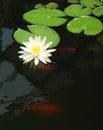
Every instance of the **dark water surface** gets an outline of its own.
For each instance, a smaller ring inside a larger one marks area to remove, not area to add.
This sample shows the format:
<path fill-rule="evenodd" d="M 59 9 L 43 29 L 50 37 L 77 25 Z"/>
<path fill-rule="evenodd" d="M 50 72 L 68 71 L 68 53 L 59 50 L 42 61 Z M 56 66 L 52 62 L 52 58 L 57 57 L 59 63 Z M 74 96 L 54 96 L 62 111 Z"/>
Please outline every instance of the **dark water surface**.
<path fill-rule="evenodd" d="M 90 45 L 98 43 L 94 37 L 88 37 L 83 35 L 76 35 L 69 33 L 66 29 L 66 25 L 55 28 L 55 30 L 59 33 L 61 37 L 60 48 L 65 47 L 73 47 L 77 48 L 77 52 L 72 52 L 58 51 L 54 53 L 53 57 L 52 70 L 44 70 L 38 69 L 34 70 L 23 64 L 18 57 L 19 43 L 18 45 L 12 37 L 12 32 L 18 28 L 26 28 L 27 23 L 22 19 L 22 14 L 27 11 L 33 8 L 34 5 L 40 2 L 45 4 L 52 1 L 48 0 L 44 1 L 36 0 L 12 0 L 14 1 L 7 0 L 7 4 L 2 3 L 6 0 L 2 0 L 0 2 L 0 130 L 29 130 L 72 130 L 76 129 L 83 130 L 91 130 L 92 128 L 95 130 L 101 130 L 103 129 L 101 117 L 102 117 L 102 88 L 103 84 L 102 80 L 103 74 L 103 49 L 96 51 L 92 51 L 88 49 Z M 60 4 L 60 9 L 64 9 L 67 5 L 67 1 L 54 0 Z"/>

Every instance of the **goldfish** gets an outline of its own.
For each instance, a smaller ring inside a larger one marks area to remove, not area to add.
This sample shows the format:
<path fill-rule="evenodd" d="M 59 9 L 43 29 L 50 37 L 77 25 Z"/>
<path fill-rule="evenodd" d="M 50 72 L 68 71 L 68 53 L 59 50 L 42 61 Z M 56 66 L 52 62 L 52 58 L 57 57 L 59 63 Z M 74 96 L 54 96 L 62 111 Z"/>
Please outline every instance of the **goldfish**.
<path fill-rule="evenodd" d="M 38 113 L 37 112 L 39 113 L 46 114 L 54 114 L 60 112 L 61 112 L 61 107 L 54 104 L 46 103 L 39 103 L 41 104 L 37 104 L 27 105 L 23 107 L 24 111 L 34 112 Z"/>
<path fill-rule="evenodd" d="M 56 48 L 57 51 L 63 51 L 70 52 L 74 52 L 78 49 L 76 48 Z"/>
<path fill-rule="evenodd" d="M 44 71 L 48 71 L 52 70 L 52 66 L 47 64 L 48 65 L 41 63 L 39 63 L 38 66 L 36 66 L 34 65 L 34 61 L 31 61 L 29 65 L 31 65 L 28 67 L 35 69 L 33 70 L 37 69 L 44 70 Z"/>

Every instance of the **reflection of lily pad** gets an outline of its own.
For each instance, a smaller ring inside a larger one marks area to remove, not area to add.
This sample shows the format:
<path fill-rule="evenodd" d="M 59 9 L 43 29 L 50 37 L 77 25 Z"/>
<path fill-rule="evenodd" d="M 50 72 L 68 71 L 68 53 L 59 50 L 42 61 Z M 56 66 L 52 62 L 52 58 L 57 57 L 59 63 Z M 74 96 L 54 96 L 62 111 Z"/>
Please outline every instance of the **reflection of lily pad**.
<path fill-rule="evenodd" d="M 75 4 L 71 5 L 66 8 L 65 9 L 64 11 L 66 15 L 74 17 L 85 16 L 86 15 L 90 15 L 92 12 L 91 8 L 87 7 L 84 8 L 83 5 L 78 4 Z"/>
<path fill-rule="evenodd" d="M 99 6 L 101 7 L 98 7 L 93 10 L 93 14 L 98 17 L 103 15 L 103 6 Z"/>
<path fill-rule="evenodd" d="M 20 43 L 23 44 L 23 41 L 27 42 L 28 41 L 30 36 L 34 37 L 37 36 L 41 36 L 42 38 L 46 36 L 47 38 L 47 42 L 52 41 L 53 41 L 52 46 L 51 44 L 50 48 L 56 47 L 60 40 L 60 38 L 56 31 L 48 27 L 37 25 L 30 25 L 32 26 L 28 26 L 28 27 L 31 32 L 21 29 L 17 29 L 19 30 L 15 31 L 14 36 L 15 40 Z"/>
<path fill-rule="evenodd" d="M 89 50 L 94 51 L 99 51 L 103 48 L 98 44 L 93 45 L 89 46 Z"/>
<path fill-rule="evenodd" d="M 35 24 L 47 26 L 58 26 L 64 24 L 66 21 L 66 19 L 60 17 L 64 17 L 65 15 L 63 11 L 56 9 L 49 9 L 45 8 L 41 8 L 39 9 L 32 10 L 27 12 L 23 15 L 24 19 L 30 23 Z"/>
<path fill-rule="evenodd" d="M 102 45 L 103 45 L 103 33 L 102 33 L 96 37 L 97 41 Z"/>
<path fill-rule="evenodd" d="M 93 8 L 96 6 L 101 6 L 102 4 L 103 3 L 99 0 L 80 0 L 80 3 L 85 6 Z"/>
<path fill-rule="evenodd" d="M 103 29 L 103 25 L 100 20 L 94 17 L 90 16 L 81 16 L 83 17 L 75 18 L 68 23 L 67 25 L 67 29 L 71 32 L 79 34 L 80 33 L 83 31 L 84 31 L 84 34 L 89 35 L 95 35 L 100 33 Z"/>

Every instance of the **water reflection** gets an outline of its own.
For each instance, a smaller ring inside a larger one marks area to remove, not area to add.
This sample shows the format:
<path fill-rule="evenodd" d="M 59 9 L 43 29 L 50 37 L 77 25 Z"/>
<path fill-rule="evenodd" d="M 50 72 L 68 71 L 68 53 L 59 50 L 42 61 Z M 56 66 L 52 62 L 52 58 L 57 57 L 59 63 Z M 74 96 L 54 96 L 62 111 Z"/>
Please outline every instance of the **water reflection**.
<path fill-rule="evenodd" d="M 14 65 L 7 61 L 2 61 L 0 64 L 0 115 L 5 113 L 6 112 L 10 112 L 8 108 L 6 108 L 10 106 L 8 105 L 12 105 L 15 101 L 15 104 L 25 103 L 25 105 L 31 103 L 29 102 L 36 103 L 42 101 L 44 101 L 45 97 L 43 95 L 42 91 L 39 90 L 39 89 L 26 79 L 26 77 L 18 73 Z"/>
<path fill-rule="evenodd" d="M 4 49 L 13 42 L 12 34 L 14 30 L 15 29 L 11 29 L 4 27 L 6 28 L 3 28 L 1 29 L 2 33 L 2 39 L 1 37 L 2 43 L 2 50 L 6 50 Z"/>

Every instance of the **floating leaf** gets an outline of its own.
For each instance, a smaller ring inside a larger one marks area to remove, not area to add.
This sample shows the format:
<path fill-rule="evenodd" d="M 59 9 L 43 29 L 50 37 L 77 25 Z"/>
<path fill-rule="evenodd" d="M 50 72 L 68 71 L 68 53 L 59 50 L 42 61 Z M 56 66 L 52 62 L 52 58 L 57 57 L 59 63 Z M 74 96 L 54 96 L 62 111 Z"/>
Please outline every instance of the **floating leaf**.
<path fill-rule="evenodd" d="M 101 7 L 98 7 L 93 10 L 93 14 L 98 17 L 102 16 L 103 14 L 103 6 L 99 6 Z"/>
<path fill-rule="evenodd" d="M 47 26 L 58 26 L 64 24 L 67 20 L 63 18 L 60 18 L 65 16 L 65 15 L 63 11 L 56 9 L 51 9 L 43 8 L 39 8 L 41 9 L 37 9 L 26 12 L 23 16 L 24 19 L 30 23 L 35 24 Z"/>
<path fill-rule="evenodd" d="M 80 0 L 80 4 L 81 4 L 88 7 L 94 8 L 96 6 L 101 6 L 102 4 L 103 3 L 99 0 Z"/>
<path fill-rule="evenodd" d="M 100 20 L 94 17 L 90 16 L 82 16 L 78 18 L 75 18 L 68 23 L 67 25 L 67 29 L 71 32 L 79 34 L 80 33 L 83 31 L 84 31 L 84 34 L 89 35 L 95 35 L 100 33 L 103 29 L 103 25 Z"/>
<path fill-rule="evenodd" d="M 15 31 L 13 35 L 15 39 L 18 43 L 23 44 L 23 41 L 26 42 L 29 40 L 29 37 L 34 37 L 34 35 L 32 33 L 25 30 L 19 28 L 17 31 Z"/>
<path fill-rule="evenodd" d="M 39 8 L 43 7 L 43 4 L 37 4 L 33 7 L 36 9 L 40 9 Z"/>
<path fill-rule="evenodd" d="M 68 0 L 69 3 L 79 3 L 79 0 Z"/>
<path fill-rule="evenodd" d="M 54 30 L 48 27 L 37 25 L 30 25 L 32 26 L 28 26 L 28 28 L 30 31 L 31 32 L 21 29 L 17 29 L 19 30 L 15 31 L 14 36 L 15 40 L 20 43 L 23 44 L 23 41 L 26 42 L 28 41 L 30 36 L 34 37 L 37 36 L 41 36 L 42 38 L 46 36 L 47 38 L 47 42 L 53 41 L 51 42 L 53 42 L 51 46 L 49 47 L 52 48 L 58 45 L 60 40 L 60 38 L 57 32 Z"/>
<path fill-rule="evenodd" d="M 36 36 L 41 36 L 42 38 L 46 36 L 47 38 L 47 42 L 52 41 L 53 42 L 51 46 L 49 47 L 52 48 L 56 46 L 57 46 L 60 41 L 60 38 L 57 32 L 54 30 L 48 27 L 37 25 L 31 25 L 27 27 L 29 28 L 28 29 Z"/>
<path fill-rule="evenodd" d="M 64 10 L 65 14 L 72 17 L 76 17 L 88 15 L 92 14 L 92 9 L 88 7 L 83 8 L 85 7 L 84 6 L 79 4 L 74 4 L 72 5 L 71 5 L 65 8 Z"/>
<path fill-rule="evenodd" d="M 55 2 L 51 3 L 50 3 L 46 5 L 47 8 L 54 9 L 58 8 L 60 6 Z"/>

